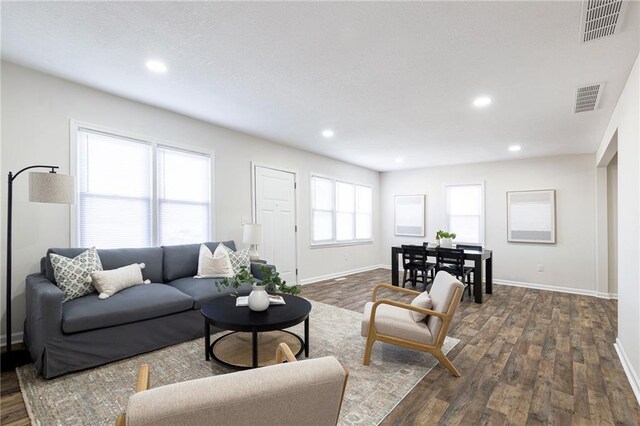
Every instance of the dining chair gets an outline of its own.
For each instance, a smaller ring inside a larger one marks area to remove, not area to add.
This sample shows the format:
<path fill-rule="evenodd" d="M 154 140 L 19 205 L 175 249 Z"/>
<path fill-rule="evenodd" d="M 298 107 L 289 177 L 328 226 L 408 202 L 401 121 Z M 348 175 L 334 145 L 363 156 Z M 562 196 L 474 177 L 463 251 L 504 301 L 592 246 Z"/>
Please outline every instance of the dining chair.
<path fill-rule="evenodd" d="M 431 299 L 431 310 L 420 306 L 388 299 L 377 299 L 378 290 L 385 289 L 418 297 L 422 297 L 422 293 L 412 290 L 384 284 L 378 285 L 373 289 L 373 300 L 365 305 L 363 319 L 361 325 L 361 335 L 367 338 L 365 348 L 363 364 L 369 366 L 373 346 L 376 341 L 430 353 L 455 377 L 460 377 L 460 374 L 442 350 L 448 329 L 461 297 L 464 287 L 456 278 L 442 270 L 436 275 L 429 295 Z M 417 313 L 427 317 L 417 321 L 413 315 Z"/>
<path fill-rule="evenodd" d="M 477 251 L 481 252 L 483 251 L 483 247 L 482 245 L 470 244 L 456 244 L 456 248 L 466 250 Z M 471 266 L 467 265 L 467 267 L 471 267 L 472 269 L 472 273 L 474 277 L 472 280 L 473 282 L 475 279 L 475 267 L 472 264 Z"/>
<path fill-rule="evenodd" d="M 460 248 L 450 248 L 436 247 L 436 273 L 443 270 L 459 278 L 468 290 L 469 297 L 471 294 L 471 287 L 472 283 L 470 279 L 470 274 L 474 271 L 473 267 L 465 266 L 465 260 L 464 249 Z"/>
<path fill-rule="evenodd" d="M 403 276 L 402 287 L 405 287 L 406 282 L 411 282 L 412 286 L 416 287 L 417 283 L 422 283 L 425 291 L 427 287 L 427 276 L 430 272 L 433 279 L 433 271 L 436 265 L 427 261 L 427 252 L 424 246 L 410 245 L 402 245 L 403 267 Z"/>

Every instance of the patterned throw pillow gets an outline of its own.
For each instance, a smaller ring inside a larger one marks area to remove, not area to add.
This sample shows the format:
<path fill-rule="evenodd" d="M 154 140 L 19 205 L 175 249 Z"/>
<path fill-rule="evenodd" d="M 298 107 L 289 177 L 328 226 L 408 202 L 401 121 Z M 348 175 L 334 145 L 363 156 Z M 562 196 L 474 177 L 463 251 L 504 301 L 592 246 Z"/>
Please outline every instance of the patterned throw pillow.
<path fill-rule="evenodd" d="M 219 244 L 227 251 L 233 268 L 234 274 L 238 274 L 243 266 L 247 268 L 250 273 L 250 266 L 251 264 L 249 254 L 249 249 L 243 249 L 236 251 L 234 251 L 227 247 L 222 243 Z"/>
<path fill-rule="evenodd" d="M 57 286 L 64 291 L 65 295 L 63 303 L 94 292 L 94 288 L 87 278 L 90 277 L 91 272 L 103 270 L 100 258 L 95 247 L 91 248 L 72 259 L 56 254 L 50 254 L 51 263 L 53 268 Z"/>

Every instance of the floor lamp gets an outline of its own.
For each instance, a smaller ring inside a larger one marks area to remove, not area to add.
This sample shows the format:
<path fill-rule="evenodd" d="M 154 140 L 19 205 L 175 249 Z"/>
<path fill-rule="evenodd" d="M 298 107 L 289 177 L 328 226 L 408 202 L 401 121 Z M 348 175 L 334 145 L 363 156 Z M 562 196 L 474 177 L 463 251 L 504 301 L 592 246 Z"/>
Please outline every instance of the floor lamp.
<path fill-rule="evenodd" d="M 75 203 L 75 180 L 72 176 L 57 174 L 58 166 L 34 165 L 22 169 L 15 174 L 8 172 L 8 200 L 7 223 L 6 289 L 6 351 L 1 356 L 1 372 L 12 370 L 31 361 L 28 351 L 24 350 L 12 351 L 11 340 L 12 293 L 11 289 L 12 285 L 12 216 L 13 182 L 21 173 L 27 170 L 39 168 L 51 169 L 49 172 L 29 172 L 29 202 L 71 204 Z"/>

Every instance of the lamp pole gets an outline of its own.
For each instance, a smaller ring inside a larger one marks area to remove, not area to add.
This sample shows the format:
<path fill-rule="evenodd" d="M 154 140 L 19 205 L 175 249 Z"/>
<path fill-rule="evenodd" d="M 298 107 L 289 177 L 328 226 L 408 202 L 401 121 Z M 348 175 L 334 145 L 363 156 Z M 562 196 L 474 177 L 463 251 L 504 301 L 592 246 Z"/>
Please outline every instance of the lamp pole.
<path fill-rule="evenodd" d="M 13 351 L 12 348 L 12 286 L 12 205 L 13 197 L 13 181 L 23 172 L 30 169 L 39 168 L 46 168 L 51 169 L 49 173 L 55 173 L 59 166 L 39 165 L 33 165 L 19 170 L 15 175 L 11 172 L 8 173 L 8 199 L 7 222 L 7 239 L 6 272 L 6 350 L 1 356 L 1 371 L 5 371 L 12 370 L 31 361 L 28 351 L 24 350 Z"/>

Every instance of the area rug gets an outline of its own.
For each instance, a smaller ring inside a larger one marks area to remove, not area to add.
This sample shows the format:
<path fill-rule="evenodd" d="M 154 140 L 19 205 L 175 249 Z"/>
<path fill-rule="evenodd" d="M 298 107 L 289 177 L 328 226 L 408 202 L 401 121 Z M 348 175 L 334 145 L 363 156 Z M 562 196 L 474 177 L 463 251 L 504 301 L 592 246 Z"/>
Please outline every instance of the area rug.
<path fill-rule="evenodd" d="M 117 414 L 124 411 L 129 397 L 134 393 L 137 371 L 140 364 L 150 363 L 152 387 L 219 374 L 226 374 L 233 371 L 212 361 L 205 361 L 203 353 L 204 339 L 195 340 L 81 372 L 68 374 L 55 379 L 45 380 L 36 376 L 33 364 L 17 369 L 18 377 L 32 425 L 113 425 Z M 310 356 L 314 358 L 333 355 L 349 370 L 349 378 L 339 425 L 378 425 L 437 363 L 431 355 L 380 343 L 374 344 L 371 365 L 362 366 L 365 339 L 360 336 L 360 323 L 363 314 L 314 301 L 310 318 Z M 459 339 L 446 338 L 443 350 L 445 354 L 458 343 Z M 289 330 L 303 335 L 302 324 Z"/>

